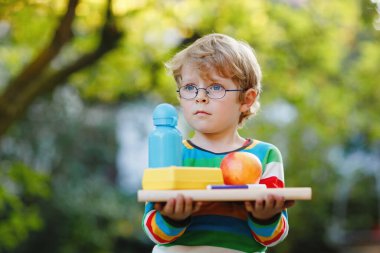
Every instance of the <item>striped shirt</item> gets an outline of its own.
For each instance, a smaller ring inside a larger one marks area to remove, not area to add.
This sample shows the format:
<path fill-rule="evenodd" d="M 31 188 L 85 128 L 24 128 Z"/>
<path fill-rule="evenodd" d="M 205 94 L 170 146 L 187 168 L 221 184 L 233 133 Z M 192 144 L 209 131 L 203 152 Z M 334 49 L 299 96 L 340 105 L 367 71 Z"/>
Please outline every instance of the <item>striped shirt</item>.
<path fill-rule="evenodd" d="M 201 209 L 190 218 L 182 222 L 175 222 L 164 216 L 154 209 L 154 203 L 147 202 L 142 225 L 145 232 L 152 241 L 157 244 L 153 251 L 158 253 L 171 252 L 238 252 L 265 252 L 267 247 L 275 246 L 287 236 L 288 231 L 287 210 L 265 222 L 256 220 L 246 212 L 243 202 L 203 202 Z M 262 163 L 263 171 L 260 182 L 270 188 L 284 187 L 284 174 L 282 160 L 280 152 L 274 145 L 260 141 L 248 139 L 242 147 L 231 152 L 248 152 L 257 156 Z M 183 144 L 183 166 L 200 167 L 219 167 L 222 160 L 229 152 L 223 153 L 214 153 L 203 149 L 186 140 Z"/>

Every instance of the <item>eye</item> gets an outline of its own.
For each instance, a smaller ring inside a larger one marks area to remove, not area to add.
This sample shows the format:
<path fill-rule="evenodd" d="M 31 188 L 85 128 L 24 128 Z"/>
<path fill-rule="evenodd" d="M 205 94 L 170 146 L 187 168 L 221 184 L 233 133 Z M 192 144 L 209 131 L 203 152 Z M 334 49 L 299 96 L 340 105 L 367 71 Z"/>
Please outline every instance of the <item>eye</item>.
<path fill-rule="evenodd" d="M 191 84 L 189 84 L 187 85 L 182 87 L 183 90 L 188 92 L 192 92 L 196 90 L 196 89 L 195 85 Z"/>
<path fill-rule="evenodd" d="M 218 91 L 223 91 L 224 89 L 222 85 L 218 84 L 213 84 L 207 88 L 211 91 L 220 92 Z"/>

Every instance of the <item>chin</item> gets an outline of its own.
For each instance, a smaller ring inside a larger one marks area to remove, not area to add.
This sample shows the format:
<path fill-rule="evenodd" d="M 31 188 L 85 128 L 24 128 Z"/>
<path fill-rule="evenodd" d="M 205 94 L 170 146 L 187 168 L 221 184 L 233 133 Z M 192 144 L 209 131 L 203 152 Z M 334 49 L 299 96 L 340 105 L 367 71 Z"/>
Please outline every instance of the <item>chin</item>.
<path fill-rule="evenodd" d="M 215 132 L 215 127 L 212 126 L 208 124 L 209 125 L 202 125 L 204 124 L 200 125 L 198 124 L 196 125 L 191 125 L 191 126 L 195 131 L 206 134 L 210 134 L 214 132 Z"/>

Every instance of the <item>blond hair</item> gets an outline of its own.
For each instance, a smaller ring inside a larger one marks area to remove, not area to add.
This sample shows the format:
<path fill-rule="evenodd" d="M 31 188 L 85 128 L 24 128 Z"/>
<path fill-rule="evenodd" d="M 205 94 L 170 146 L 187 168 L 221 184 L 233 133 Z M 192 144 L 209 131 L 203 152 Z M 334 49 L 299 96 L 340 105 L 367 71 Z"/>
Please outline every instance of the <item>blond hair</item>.
<path fill-rule="evenodd" d="M 205 36 L 197 40 L 189 46 L 175 55 L 170 61 L 165 64 L 166 67 L 173 76 L 178 86 L 180 82 L 182 66 L 186 63 L 190 62 L 196 64 L 200 69 L 202 74 L 207 76 L 210 70 L 214 70 L 221 76 L 227 78 L 231 78 L 237 86 L 244 91 L 239 95 L 239 101 L 243 102 L 245 93 L 248 89 L 253 88 L 257 95 L 255 101 L 250 109 L 246 112 L 241 113 L 239 120 L 239 124 L 252 115 L 256 114 L 260 106 L 258 99 L 261 92 L 261 81 L 262 75 L 261 70 L 253 50 L 248 44 L 242 41 L 238 41 L 226 35 L 214 33 Z"/>

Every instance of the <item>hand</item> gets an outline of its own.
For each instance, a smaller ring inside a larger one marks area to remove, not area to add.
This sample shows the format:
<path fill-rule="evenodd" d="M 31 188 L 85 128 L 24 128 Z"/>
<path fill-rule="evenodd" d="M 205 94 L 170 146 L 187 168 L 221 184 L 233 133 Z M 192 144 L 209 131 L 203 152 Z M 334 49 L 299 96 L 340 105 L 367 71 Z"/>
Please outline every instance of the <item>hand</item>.
<path fill-rule="evenodd" d="M 178 194 L 176 198 L 172 198 L 170 199 L 165 203 L 155 203 L 155 204 L 154 208 L 158 211 L 160 211 L 161 215 L 168 217 L 173 220 L 177 221 L 184 220 L 194 213 L 195 212 L 199 211 L 200 208 L 202 203 L 200 202 L 193 202 L 192 198 L 190 197 L 185 197 L 181 194 Z"/>
<path fill-rule="evenodd" d="M 248 201 L 244 202 L 246 210 L 255 218 L 261 220 L 266 220 L 271 218 L 282 211 L 283 210 L 294 205 L 296 201 L 292 200 L 287 200 L 286 202 L 284 196 L 279 196 L 270 194 L 265 197 L 252 202 Z"/>

